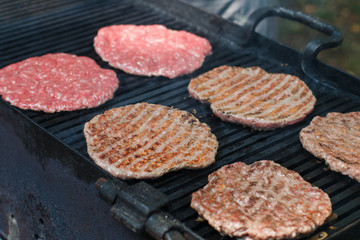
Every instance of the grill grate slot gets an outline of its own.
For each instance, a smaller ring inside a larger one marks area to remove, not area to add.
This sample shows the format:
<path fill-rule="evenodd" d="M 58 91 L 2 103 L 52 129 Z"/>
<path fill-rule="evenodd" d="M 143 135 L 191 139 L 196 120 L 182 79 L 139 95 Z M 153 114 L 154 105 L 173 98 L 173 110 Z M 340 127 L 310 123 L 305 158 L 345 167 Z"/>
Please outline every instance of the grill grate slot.
<path fill-rule="evenodd" d="M 75 0 L 57 1 L 51 1 L 51 2 L 44 0 L 32 1 L 28 3 L 21 1 L 15 1 L 9 0 L 11 1 L 2 1 L 0 12 L 0 17 L 1 15 L 0 22 L 8 22 L 24 18 L 30 16 L 38 15 L 43 12 L 47 12 L 52 9 L 55 9 L 62 6 L 79 2 Z M 20 8 L 23 11 L 19 11 Z"/>

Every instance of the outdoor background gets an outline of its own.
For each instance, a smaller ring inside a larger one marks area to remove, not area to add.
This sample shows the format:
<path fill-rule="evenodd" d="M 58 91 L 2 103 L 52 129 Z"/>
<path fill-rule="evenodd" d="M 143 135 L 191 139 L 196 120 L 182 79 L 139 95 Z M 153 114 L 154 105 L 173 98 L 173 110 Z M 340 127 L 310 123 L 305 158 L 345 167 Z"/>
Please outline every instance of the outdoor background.
<path fill-rule="evenodd" d="M 209 12 L 217 14 L 229 20 L 242 25 L 246 20 L 249 14 L 260 7 L 281 6 L 291 9 L 295 11 L 300 11 L 327 22 L 341 30 L 344 35 L 343 43 L 337 48 L 323 51 L 319 54 L 318 58 L 322 61 L 332 66 L 354 75 L 360 79 L 360 69 L 359 65 L 360 59 L 360 0 L 182 0 L 205 10 Z M 261 22 L 256 30 L 262 34 L 274 40 L 285 44 L 301 52 L 307 44 L 312 40 L 326 36 L 299 23 L 286 20 L 276 17 L 271 17 Z"/>
<path fill-rule="evenodd" d="M 324 51 L 319 54 L 318 58 L 322 61 L 342 70 L 350 73 L 360 78 L 360 0 L 278 0 L 278 5 L 284 6 L 295 10 L 299 10 L 310 15 L 318 18 L 335 26 L 343 32 L 344 36 L 343 43 L 338 47 L 334 49 Z M 298 50 L 302 50 L 308 42 L 320 36 L 324 36 L 297 23 L 284 20 L 280 20 L 278 23 L 278 41 L 286 44 Z"/>

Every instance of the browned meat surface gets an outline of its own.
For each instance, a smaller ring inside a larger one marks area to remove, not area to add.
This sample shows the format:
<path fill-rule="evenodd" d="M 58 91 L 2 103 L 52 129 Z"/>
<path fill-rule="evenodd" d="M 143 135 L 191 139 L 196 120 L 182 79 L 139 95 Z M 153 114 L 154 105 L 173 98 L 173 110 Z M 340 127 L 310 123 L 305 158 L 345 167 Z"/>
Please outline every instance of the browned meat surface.
<path fill-rule="evenodd" d="M 232 237 L 243 237 L 247 239 L 257 240 L 291 238 L 295 238 L 301 235 L 313 232 L 318 226 L 322 225 L 330 215 L 332 211 L 331 203 L 328 195 L 318 188 L 305 181 L 298 173 L 287 169 L 272 161 L 266 160 L 262 160 L 249 165 L 239 162 L 229 165 L 223 166 L 218 170 L 209 175 L 208 179 L 209 183 L 203 188 L 192 194 L 191 206 L 218 231 L 226 234 Z"/>
<path fill-rule="evenodd" d="M 192 79 L 188 87 L 188 90 L 191 96 L 203 102 L 207 102 L 211 104 L 211 108 L 215 115 L 225 121 L 237 123 L 259 130 L 269 130 L 297 123 L 305 118 L 313 109 L 316 102 L 316 99 L 305 83 L 295 76 L 284 74 L 269 74 L 259 67 L 242 68 L 240 67 L 222 66 L 210 71 L 196 78 Z"/>
<path fill-rule="evenodd" d="M 201 122 L 190 113 L 169 107 L 160 105 L 144 103 L 137 104 L 113 109 L 107 111 L 103 114 L 97 115 L 90 121 L 85 124 L 84 131 L 87 143 L 88 153 L 95 163 L 113 175 L 122 179 L 135 178 L 149 178 L 158 177 L 170 171 L 177 170 L 183 168 L 200 168 L 205 167 L 213 163 L 217 152 L 218 144 L 215 135 L 212 134 L 208 125 Z"/>
<path fill-rule="evenodd" d="M 304 148 L 318 158 L 326 160 L 325 161 L 333 171 L 336 171 L 348 176 L 360 182 L 360 112 L 353 112 L 342 114 L 343 113 L 331 112 L 333 113 L 328 113 L 326 117 L 317 116 L 311 121 L 310 125 L 301 130 L 300 135 L 300 139 Z"/>

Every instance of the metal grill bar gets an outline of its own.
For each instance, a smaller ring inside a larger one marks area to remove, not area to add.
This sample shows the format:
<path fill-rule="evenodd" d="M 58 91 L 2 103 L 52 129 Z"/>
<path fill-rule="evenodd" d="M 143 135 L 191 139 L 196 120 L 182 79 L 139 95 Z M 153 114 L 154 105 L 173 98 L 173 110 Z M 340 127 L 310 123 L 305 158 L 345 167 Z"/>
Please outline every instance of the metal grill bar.
<path fill-rule="evenodd" d="M 9 22 L 18 19 L 22 19 L 29 16 L 33 16 L 35 13 L 38 17 L 41 12 L 47 12 L 52 9 L 56 9 L 57 7 L 61 7 L 68 4 L 73 4 L 79 1 L 74 0 L 58 1 L 48 1 L 44 0 L 32 1 L 27 3 L 23 1 L 13 1 L 11 0 L 6 2 L 2 1 L 0 12 L 0 22 Z M 18 10 L 21 9 L 21 11 Z"/>

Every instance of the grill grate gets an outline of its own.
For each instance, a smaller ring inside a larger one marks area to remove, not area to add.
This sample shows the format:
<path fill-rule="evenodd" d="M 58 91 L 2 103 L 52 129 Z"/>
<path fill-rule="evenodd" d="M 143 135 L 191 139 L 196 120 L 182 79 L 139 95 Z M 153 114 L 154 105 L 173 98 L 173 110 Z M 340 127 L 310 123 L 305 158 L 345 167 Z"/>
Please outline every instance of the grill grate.
<path fill-rule="evenodd" d="M 313 117 L 333 111 L 346 112 L 360 110 L 358 102 L 340 95 L 325 87 L 320 87 L 306 77 L 296 68 L 267 55 L 263 56 L 259 49 L 253 47 L 245 48 L 230 46 L 218 39 L 209 37 L 213 47 L 213 54 L 207 58 L 202 68 L 189 76 L 185 76 L 174 79 L 156 78 L 145 78 L 137 76 L 131 76 L 117 70 L 120 86 L 114 98 L 98 108 L 73 112 L 49 114 L 30 111 L 22 111 L 26 116 L 90 161 L 86 151 L 86 144 L 82 131 L 85 122 L 108 109 L 144 101 L 171 106 L 194 113 L 201 121 L 209 124 L 219 141 L 219 149 L 216 163 L 202 170 L 186 170 L 170 173 L 160 178 L 146 181 L 169 196 L 171 200 L 170 213 L 206 239 L 224 239 L 205 222 L 197 221 L 197 214 L 189 207 L 191 193 L 206 184 L 208 175 L 223 165 L 239 161 L 243 161 L 248 164 L 261 159 L 271 159 L 290 169 L 297 171 L 308 181 L 321 188 L 330 195 L 337 218 L 319 229 L 317 233 L 325 230 L 330 235 L 359 219 L 360 213 L 360 184 L 337 173 L 327 170 L 325 164 L 319 161 L 304 150 L 300 143 L 298 135 L 300 130 L 307 125 Z M 100 27 L 115 24 L 163 24 L 173 29 L 182 29 L 206 36 L 207 30 L 187 23 L 155 8 L 145 8 L 132 1 L 117 1 L 113 0 L 80 2 L 70 0 L 60 6 L 56 2 L 46 7 L 40 3 L 21 16 L 16 14 L 12 22 L 1 19 L 4 23 L 0 28 L 0 48 L 1 52 L 0 67 L 34 56 L 54 52 L 67 52 L 79 55 L 85 55 L 94 59 L 103 67 L 108 67 L 96 54 L 92 46 L 93 38 Z M 243 66 L 260 66 L 269 72 L 285 72 L 300 76 L 312 87 L 318 100 L 314 111 L 301 123 L 273 131 L 259 132 L 233 124 L 223 122 L 212 115 L 209 107 L 189 97 L 187 85 L 192 77 L 224 64 Z"/>

